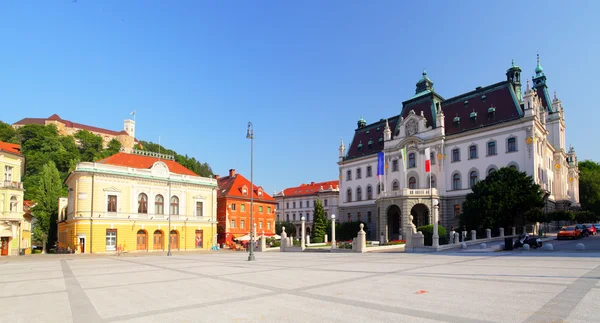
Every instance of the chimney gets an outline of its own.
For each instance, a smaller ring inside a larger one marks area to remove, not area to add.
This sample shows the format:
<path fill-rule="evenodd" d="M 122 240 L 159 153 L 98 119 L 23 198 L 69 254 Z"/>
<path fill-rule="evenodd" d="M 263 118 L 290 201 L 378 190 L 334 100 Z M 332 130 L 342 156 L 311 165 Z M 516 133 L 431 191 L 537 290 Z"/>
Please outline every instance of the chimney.
<path fill-rule="evenodd" d="M 315 183 L 316 182 L 311 182 L 311 185 L 314 185 Z"/>
<path fill-rule="evenodd" d="M 235 169 L 230 169 L 229 172 L 229 176 L 232 177 L 235 175 Z"/>
<path fill-rule="evenodd" d="M 214 178 L 218 180 L 220 177 L 220 175 L 214 175 Z"/>

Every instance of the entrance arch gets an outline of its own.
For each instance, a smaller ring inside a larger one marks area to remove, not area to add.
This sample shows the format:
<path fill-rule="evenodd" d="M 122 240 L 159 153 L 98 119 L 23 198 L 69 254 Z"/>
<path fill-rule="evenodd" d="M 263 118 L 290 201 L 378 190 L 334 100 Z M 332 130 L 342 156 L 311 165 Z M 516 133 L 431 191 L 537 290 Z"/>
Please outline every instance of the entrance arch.
<path fill-rule="evenodd" d="M 136 246 L 136 250 L 147 250 L 147 232 L 144 230 L 138 230 L 137 233 Z"/>
<path fill-rule="evenodd" d="M 153 236 L 153 250 L 164 250 L 163 245 L 163 232 L 160 230 L 155 230 Z"/>
<path fill-rule="evenodd" d="M 171 230 L 170 233 L 170 241 L 171 249 L 179 249 L 179 234 L 177 230 Z"/>
<path fill-rule="evenodd" d="M 424 204 L 421 203 L 414 205 L 411 210 L 411 214 L 413 217 L 413 223 L 414 223 L 416 227 L 418 227 L 430 224 L 429 217 L 429 210 L 427 206 Z"/>
<path fill-rule="evenodd" d="M 387 213 L 387 235 L 389 240 L 399 240 L 401 233 L 401 209 L 397 205 L 393 205 L 388 208 Z"/>

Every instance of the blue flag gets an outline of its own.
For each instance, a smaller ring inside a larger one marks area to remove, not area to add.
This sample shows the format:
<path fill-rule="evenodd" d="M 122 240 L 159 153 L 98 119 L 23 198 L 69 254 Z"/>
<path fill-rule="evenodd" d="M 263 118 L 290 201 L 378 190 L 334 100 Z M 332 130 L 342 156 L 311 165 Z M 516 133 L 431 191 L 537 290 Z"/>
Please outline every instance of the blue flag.
<path fill-rule="evenodd" d="M 377 172 L 377 176 L 379 177 L 384 175 L 384 153 L 383 151 L 378 153 L 378 157 Z"/>

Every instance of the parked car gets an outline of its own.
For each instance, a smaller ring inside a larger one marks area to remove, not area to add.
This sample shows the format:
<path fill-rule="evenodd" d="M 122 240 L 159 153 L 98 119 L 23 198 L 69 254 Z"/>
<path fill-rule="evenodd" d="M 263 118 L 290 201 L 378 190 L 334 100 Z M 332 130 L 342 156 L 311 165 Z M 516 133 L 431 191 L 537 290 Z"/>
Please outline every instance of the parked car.
<path fill-rule="evenodd" d="M 596 235 L 597 233 L 597 229 L 595 225 L 593 224 L 585 224 L 585 226 L 588 230 L 591 235 Z"/>
<path fill-rule="evenodd" d="M 557 239 L 559 240 L 565 238 L 571 238 L 573 239 L 580 238 L 582 233 L 580 228 L 576 226 L 566 226 L 561 228 L 561 229 L 557 235 Z"/>
<path fill-rule="evenodd" d="M 593 225 L 596 230 L 600 230 L 600 224 L 593 224 Z"/>

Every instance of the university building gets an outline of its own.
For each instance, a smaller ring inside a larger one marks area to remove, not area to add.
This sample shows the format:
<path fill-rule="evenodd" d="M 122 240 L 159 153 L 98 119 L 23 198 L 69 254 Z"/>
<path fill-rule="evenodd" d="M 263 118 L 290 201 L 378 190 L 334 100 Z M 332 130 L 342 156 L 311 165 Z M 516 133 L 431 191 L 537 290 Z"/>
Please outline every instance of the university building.
<path fill-rule="evenodd" d="M 211 178 L 200 177 L 174 160 L 173 156 L 142 151 L 133 150 L 129 153 L 121 152 L 94 163 L 84 162 L 77 164 L 76 169 L 70 173 L 65 182 L 68 187 L 68 196 L 59 200 L 58 248 L 75 250 L 82 253 L 111 253 L 120 249 L 127 252 L 167 251 L 170 240 L 172 251 L 207 249 L 216 243 L 216 215 L 217 181 Z"/>
<path fill-rule="evenodd" d="M 57 128 L 59 136 L 74 136 L 79 130 L 86 130 L 96 135 L 100 136 L 103 140 L 103 147 L 106 148 L 108 144 L 112 139 L 116 139 L 120 142 L 122 147 L 128 149 L 132 149 L 135 144 L 138 143 L 135 137 L 135 121 L 130 119 L 124 120 L 124 130 L 119 131 L 115 131 L 77 123 L 63 119 L 56 114 L 54 114 L 47 118 L 25 118 L 16 122 L 11 126 L 15 129 L 31 124 L 46 125 L 54 124 Z"/>
<path fill-rule="evenodd" d="M 301 184 L 300 186 L 287 188 L 274 195 L 277 206 L 276 211 L 277 221 L 290 222 L 294 224 L 298 233 L 301 232 L 301 219 L 304 215 L 306 219 L 306 231 L 310 236 L 314 217 L 314 204 L 317 199 L 321 200 L 328 220 L 332 214 L 338 215 L 339 191 L 339 180 L 330 181 L 306 184 Z"/>
<path fill-rule="evenodd" d="M 256 237 L 261 235 L 270 236 L 275 235 L 275 210 L 276 204 L 274 199 L 259 186 L 251 185 L 250 181 L 240 174 L 236 173 L 235 169 L 230 169 L 228 176 L 222 177 L 218 175 L 215 176 L 218 182 L 219 189 L 217 201 L 218 233 L 218 244 L 227 244 L 232 243 L 235 238 L 249 234 L 252 227 L 250 219 L 251 201 L 251 195 L 253 200 L 253 207 L 252 216 L 254 224 Z"/>
<path fill-rule="evenodd" d="M 352 142 L 347 148 L 342 141 L 339 150 L 339 167 L 341 183 L 340 220 L 356 220 L 357 216 L 371 213 L 376 219 L 376 232 L 372 232 L 370 239 L 399 239 L 412 217 L 416 227 L 432 223 L 432 198 L 440 201 L 440 223 L 446 227 L 457 226 L 462 205 L 472 186 L 492 172 L 502 167 L 512 167 L 533 177 L 545 192 L 546 210 L 577 208 L 579 204 L 579 175 L 575 150 L 566 146 L 566 126 L 563 105 L 556 95 L 549 96 L 547 79 L 538 58 L 535 74 L 522 91 L 521 69 L 513 63 L 506 72 L 506 80 L 446 99 L 434 90 L 433 83 L 424 71 L 416 86 L 415 96 L 403 102 L 401 114 L 369 124 L 362 118 L 358 121 Z M 384 153 L 384 175 L 377 178 L 378 152 Z M 430 159 L 431 172 L 425 170 L 425 159 Z M 429 156 L 424 156 L 426 149 L 430 151 Z"/>
<path fill-rule="evenodd" d="M 30 202 L 23 200 L 24 194 L 23 184 L 21 180 L 24 173 L 25 159 L 21 152 L 20 145 L 7 143 L 0 141 L 0 169 L 2 172 L 2 181 L 0 181 L 0 256 L 18 255 L 23 250 L 29 254 L 31 250 L 31 227 L 32 217 L 29 211 Z"/>

